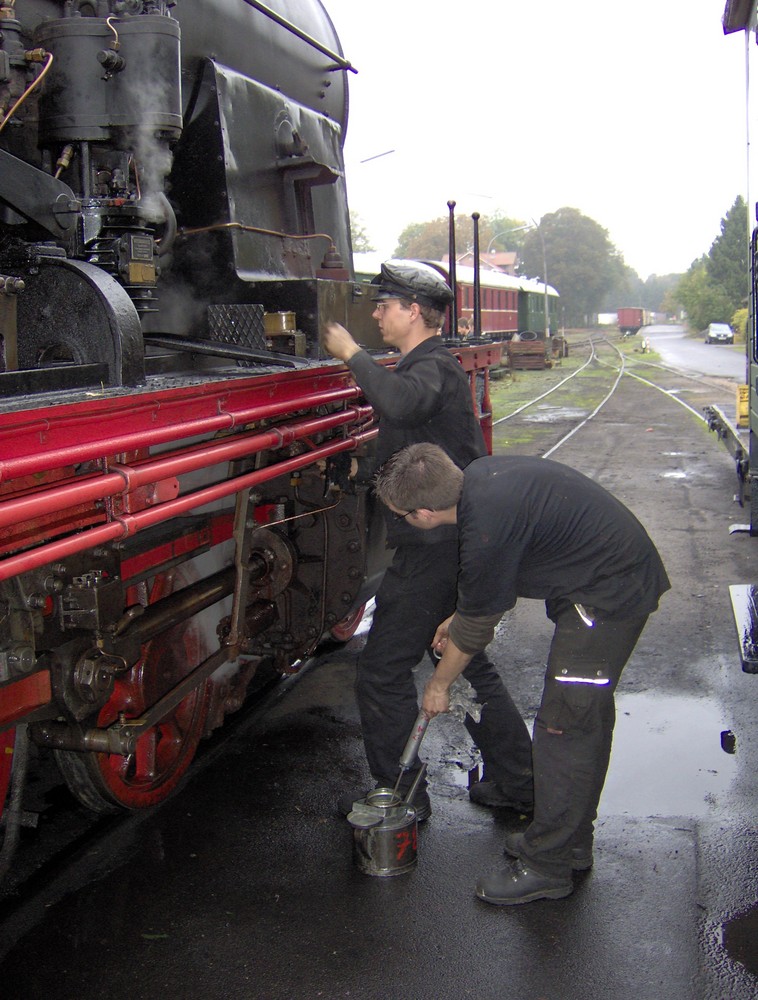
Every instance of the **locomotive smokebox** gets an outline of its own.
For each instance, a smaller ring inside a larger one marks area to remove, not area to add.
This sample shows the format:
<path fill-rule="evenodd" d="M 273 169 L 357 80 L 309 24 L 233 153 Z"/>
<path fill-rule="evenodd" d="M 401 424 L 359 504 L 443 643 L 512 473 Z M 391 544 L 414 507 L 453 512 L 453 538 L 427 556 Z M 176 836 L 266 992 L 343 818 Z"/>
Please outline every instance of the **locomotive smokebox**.
<path fill-rule="evenodd" d="M 139 145 L 134 136 L 148 134 L 170 141 L 178 139 L 182 131 L 180 49 L 180 28 L 176 21 L 166 16 L 143 15 L 125 19 L 72 17 L 40 23 L 35 31 L 35 44 L 53 54 L 53 62 L 40 101 L 39 141 L 42 146 L 79 141 L 106 142 L 118 149 L 129 149 Z"/>

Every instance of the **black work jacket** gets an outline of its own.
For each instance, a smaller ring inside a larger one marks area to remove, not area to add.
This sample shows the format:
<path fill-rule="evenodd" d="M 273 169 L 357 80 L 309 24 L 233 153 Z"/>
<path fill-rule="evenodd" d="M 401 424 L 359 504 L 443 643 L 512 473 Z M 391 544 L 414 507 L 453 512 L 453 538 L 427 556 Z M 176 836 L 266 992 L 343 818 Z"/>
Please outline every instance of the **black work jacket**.
<path fill-rule="evenodd" d="M 462 470 L 472 461 L 487 454 L 479 421 L 474 412 L 468 378 L 459 363 L 437 335 L 423 341 L 401 359 L 393 370 L 376 363 L 365 350 L 358 352 L 348 362 L 353 375 L 378 416 L 379 429 L 377 452 L 377 467 L 399 450 L 412 444 L 426 442 L 438 444 Z M 456 526 L 444 525 L 428 531 L 415 528 L 404 520 L 396 520 L 387 512 L 387 543 L 393 547 L 402 544 L 428 544 L 457 538 Z"/>
<path fill-rule="evenodd" d="M 564 609 L 578 603 L 612 617 L 641 617 L 656 610 L 660 596 L 671 586 L 657 549 L 636 517 L 614 496 L 597 483 L 568 466 L 542 458 L 523 456 L 492 456 L 475 462 L 467 469 L 457 515 L 460 534 L 460 572 L 458 580 L 458 613 L 473 617 L 501 614 L 514 606 L 519 597 L 545 599 L 549 617 L 555 620 Z"/>

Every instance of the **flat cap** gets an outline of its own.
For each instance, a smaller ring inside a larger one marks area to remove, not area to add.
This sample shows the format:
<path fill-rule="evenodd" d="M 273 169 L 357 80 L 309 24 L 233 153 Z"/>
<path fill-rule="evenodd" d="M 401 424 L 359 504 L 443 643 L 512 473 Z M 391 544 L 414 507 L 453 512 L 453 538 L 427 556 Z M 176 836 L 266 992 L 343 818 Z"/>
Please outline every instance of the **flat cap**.
<path fill-rule="evenodd" d="M 432 266 L 415 261 L 405 260 L 390 260 L 382 264 L 380 274 L 375 276 L 370 283 L 376 288 L 371 300 L 378 301 L 389 298 L 401 298 L 442 310 L 453 301 L 453 293 L 441 273 Z"/>

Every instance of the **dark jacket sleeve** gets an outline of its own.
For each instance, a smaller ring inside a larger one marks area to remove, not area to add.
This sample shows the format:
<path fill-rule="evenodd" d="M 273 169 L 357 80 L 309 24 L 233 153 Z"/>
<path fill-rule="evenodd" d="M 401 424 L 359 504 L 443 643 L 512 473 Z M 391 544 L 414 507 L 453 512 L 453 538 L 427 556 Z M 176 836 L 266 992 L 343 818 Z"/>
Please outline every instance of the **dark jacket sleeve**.
<path fill-rule="evenodd" d="M 486 452 L 482 431 L 473 409 L 469 382 L 459 363 L 437 337 L 430 337 L 420 343 L 391 369 L 377 363 L 364 351 L 357 352 L 349 361 L 350 369 L 378 417 L 379 433 L 376 454 L 377 465 L 381 465 L 393 454 L 405 447 L 422 442 L 438 444 L 461 469 Z M 442 525 L 428 532 L 392 518 L 387 511 L 387 540 L 389 545 L 429 545 L 458 538 L 453 525 Z"/>
<path fill-rule="evenodd" d="M 439 409 L 443 385 L 443 376 L 438 363 L 433 356 L 420 359 L 405 368 L 388 369 L 374 361 L 366 351 L 360 351 L 349 360 L 349 366 L 367 399 L 380 415 L 390 420 L 397 426 L 413 427 L 425 422 Z"/>

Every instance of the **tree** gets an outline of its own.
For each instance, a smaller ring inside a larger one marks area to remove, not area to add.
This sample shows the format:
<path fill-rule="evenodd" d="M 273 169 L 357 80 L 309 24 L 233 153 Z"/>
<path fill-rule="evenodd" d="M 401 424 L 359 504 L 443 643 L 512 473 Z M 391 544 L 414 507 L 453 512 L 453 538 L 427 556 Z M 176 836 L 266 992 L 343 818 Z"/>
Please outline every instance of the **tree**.
<path fill-rule="evenodd" d="M 609 239 L 607 231 L 597 223 L 574 208 L 565 207 L 542 217 L 537 228 L 529 231 L 524 240 L 521 274 L 544 279 L 545 265 L 547 270 L 547 283 L 559 292 L 566 323 L 570 326 L 585 326 L 600 309 L 604 296 L 612 286 L 622 280 L 624 273 L 623 259 Z"/>
<path fill-rule="evenodd" d="M 682 278 L 682 274 L 657 275 L 653 274 L 643 281 L 635 271 L 624 263 L 620 280 L 614 284 L 604 296 L 601 305 L 601 312 L 615 312 L 620 306 L 638 306 L 654 312 L 670 312 L 665 303 L 669 292 L 674 288 Z"/>
<path fill-rule="evenodd" d="M 732 317 L 730 323 L 737 339 L 745 340 L 747 332 L 747 324 L 749 316 L 749 311 L 747 307 L 736 310 Z"/>
<path fill-rule="evenodd" d="M 713 242 L 706 260 L 706 269 L 710 281 L 721 288 L 728 298 L 731 306 L 728 315 L 746 303 L 748 292 L 747 206 L 742 196 L 737 196 L 732 206 L 721 221 L 721 233 Z"/>
<path fill-rule="evenodd" d="M 613 313 L 621 306 L 628 305 L 637 305 L 649 308 L 643 300 L 645 292 L 645 284 L 635 270 L 624 263 L 620 269 L 618 278 L 605 293 L 600 304 L 599 311 Z"/>
<path fill-rule="evenodd" d="M 715 283 L 708 274 L 708 257 L 704 256 L 692 264 L 690 268 L 680 281 L 675 291 L 675 301 L 680 304 L 687 314 L 690 324 L 697 330 L 705 329 L 710 322 L 728 322 L 734 310 L 730 306 L 729 298 L 723 287 Z"/>
<path fill-rule="evenodd" d="M 516 252 L 521 257 L 524 241 L 530 224 L 524 221 L 506 216 L 498 213 L 490 217 L 482 216 L 479 227 L 480 233 L 480 248 L 482 256 L 486 255 L 488 247 L 495 251 L 509 251 Z"/>
<path fill-rule="evenodd" d="M 668 312 L 666 305 L 671 292 L 676 287 L 682 276 L 681 274 L 657 275 L 653 274 L 648 277 L 644 284 L 643 295 L 640 303 L 644 308 L 657 312 Z"/>
<path fill-rule="evenodd" d="M 412 259 L 440 260 L 449 253 L 449 217 L 442 217 L 432 220 L 408 225 L 401 233 L 393 256 Z M 497 214 L 490 217 L 481 215 L 478 223 L 480 256 L 484 257 L 492 242 L 492 250 L 511 250 L 519 253 L 524 240 L 525 222 Z M 456 256 L 460 256 L 473 249 L 473 219 L 469 216 L 455 215 Z"/>
<path fill-rule="evenodd" d="M 401 233 L 393 256 L 401 258 L 439 260 L 448 252 L 448 218 L 441 217 L 430 221 L 410 224 Z M 456 219 L 456 245 L 463 232 L 458 219 Z"/>
<path fill-rule="evenodd" d="M 351 239 L 353 252 L 369 252 L 375 250 L 367 233 L 364 222 L 358 214 L 350 212 L 350 219 Z"/>
<path fill-rule="evenodd" d="M 690 324 L 697 330 L 702 330 L 711 322 L 730 322 L 734 313 L 746 304 L 749 284 L 747 237 L 747 207 L 743 198 L 738 196 L 720 224 L 721 234 L 713 241 L 709 253 L 694 261 L 673 292 L 671 297 L 686 311 Z"/>

